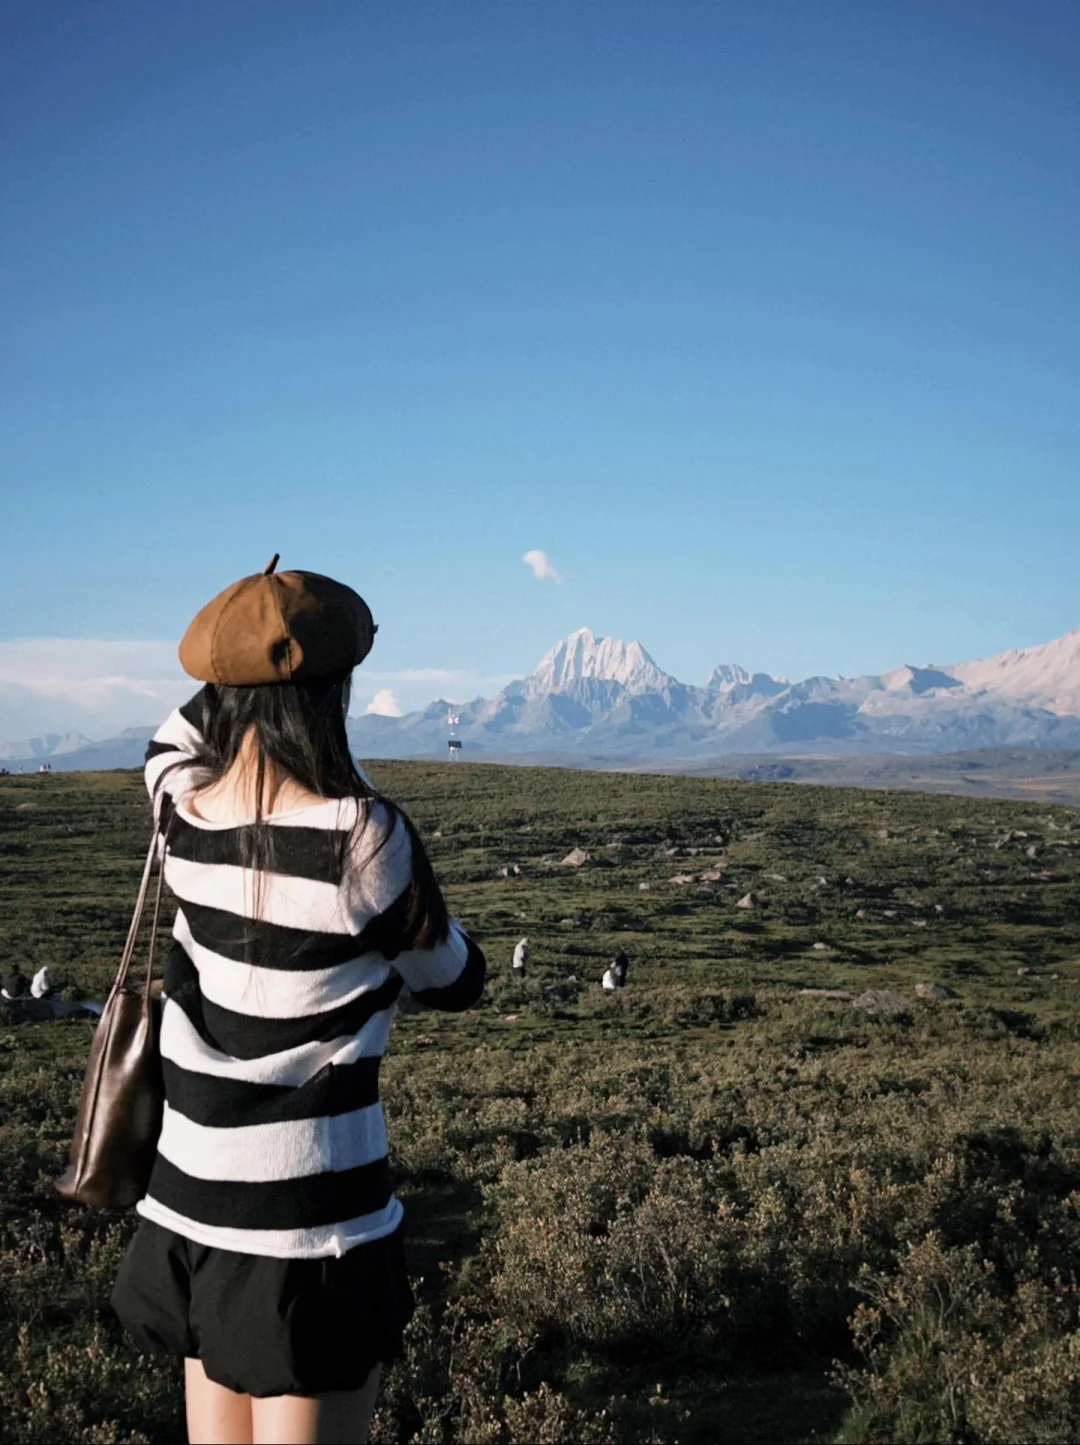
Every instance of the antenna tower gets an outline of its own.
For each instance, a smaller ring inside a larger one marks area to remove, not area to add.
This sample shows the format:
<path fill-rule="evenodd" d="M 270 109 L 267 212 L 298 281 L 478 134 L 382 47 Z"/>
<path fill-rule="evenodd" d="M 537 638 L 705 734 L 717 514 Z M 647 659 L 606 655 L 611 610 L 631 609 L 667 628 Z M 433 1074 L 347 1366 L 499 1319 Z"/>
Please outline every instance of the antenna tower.
<path fill-rule="evenodd" d="M 458 758 L 462 748 L 462 742 L 458 735 L 458 729 L 460 721 L 460 715 L 451 710 L 447 717 L 448 733 L 448 739 L 447 743 L 449 760 L 454 761 Z"/>

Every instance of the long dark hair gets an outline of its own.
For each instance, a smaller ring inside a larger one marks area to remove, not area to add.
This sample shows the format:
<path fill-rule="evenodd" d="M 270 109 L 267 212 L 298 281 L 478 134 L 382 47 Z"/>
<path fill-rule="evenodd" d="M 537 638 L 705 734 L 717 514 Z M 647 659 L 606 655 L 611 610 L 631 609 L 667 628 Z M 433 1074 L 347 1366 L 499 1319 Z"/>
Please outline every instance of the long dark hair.
<path fill-rule="evenodd" d="M 412 877 L 408 892 L 395 906 L 395 945 L 404 948 L 433 948 L 446 939 L 449 927 L 447 909 L 427 855 L 416 829 L 404 811 L 372 787 L 359 771 L 350 752 L 346 726 L 351 677 L 253 686 L 205 685 L 202 694 L 202 745 L 190 765 L 203 771 L 206 787 L 222 778 L 236 762 L 248 731 L 255 730 L 254 821 L 241 830 L 241 859 L 257 878 L 274 867 L 275 829 L 265 821 L 264 794 L 270 811 L 285 779 L 292 779 L 307 791 L 329 799 L 353 798 L 382 804 L 390 824 L 363 861 L 365 865 L 386 845 L 400 817 L 412 847 Z M 342 839 L 340 864 L 343 871 L 359 831 L 366 825 L 368 809 L 360 808 L 356 827 Z"/>

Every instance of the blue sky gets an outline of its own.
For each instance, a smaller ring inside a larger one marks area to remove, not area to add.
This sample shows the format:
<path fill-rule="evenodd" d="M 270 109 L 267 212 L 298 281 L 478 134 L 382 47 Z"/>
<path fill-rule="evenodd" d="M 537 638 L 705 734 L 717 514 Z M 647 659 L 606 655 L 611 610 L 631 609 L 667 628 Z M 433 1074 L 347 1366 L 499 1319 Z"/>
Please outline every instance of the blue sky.
<path fill-rule="evenodd" d="M 65 675 L 119 676 L 135 656 L 164 658 L 202 602 L 268 557 L 342 577 L 367 596 L 382 627 L 367 689 L 393 687 L 407 706 L 434 695 L 526 671 L 555 639 L 578 626 L 642 641 L 664 668 L 697 682 L 720 660 L 801 676 L 959 659 L 1046 640 L 1080 624 L 1075 554 L 1080 527 L 1079 251 L 1080 11 L 1073 3 L 739 3 L 710 0 L 514 0 L 122 4 L 99 0 L 0 11 L 0 178 L 5 216 L 0 394 L 0 739 L 31 719 L 20 686 L 56 701 Z M 536 580 L 522 555 L 544 550 L 565 580 Z M 29 646 L 39 638 L 82 640 L 50 651 Z"/>

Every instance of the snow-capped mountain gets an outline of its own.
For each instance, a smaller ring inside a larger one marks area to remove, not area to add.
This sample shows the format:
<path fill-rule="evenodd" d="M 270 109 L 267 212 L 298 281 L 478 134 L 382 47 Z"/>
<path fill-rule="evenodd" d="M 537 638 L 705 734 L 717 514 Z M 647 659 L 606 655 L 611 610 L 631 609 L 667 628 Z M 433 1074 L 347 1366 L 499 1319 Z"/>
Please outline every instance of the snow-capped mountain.
<path fill-rule="evenodd" d="M 528 676 L 509 684 L 495 698 L 452 704 L 442 699 L 399 717 L 370 715 L 349 719 L 353 749 L 363 757 L 410 757 L 445 753 L 450 711 L 467 757 L 569 754 L 616 758 L 689 759 L 736 753 L 827 755 L 940 753 L 975 747 L 1080 747 L 1080 628 L 1048 644 L 952 665 L 904 666 L 861 678 L 815 677 L 796 682 L 732 664 L 717 665 L 702 686 L 687 685 L 662 669 L 639 642 L 598 637 L 584 627 L 555 645 Z M 48 738 L 0 748 L 0 759 L 30 763 L 47 756 L 56 768 L 137 766 L 148 729 L 132 729 L 100 744 Z"/>
<path fill-rule="evenodd" d="M 981 692 L 1043 709 L 1059 715 L 1074 717 L 1080 714 L 1080 627 L 1056 640 L 1038 647 L 1011 650 L 985 660 L 959 663 L 942 670 L 972 692 Z"/>
<path fill-rule="evenodd" d="M 587 628 L 582 628 L 556 644 L 543 658 L 525 681 L 531 695 L 570 691 L 573 683 L 589 680 L 618 684 L 630 695 L 662 690 L 677 680 L 662 671 L 637 641 L 628 643 L 609 638 L 598 638 Z"/>
<path fill-rule="evenodd" d="M 1080 629 L 1053 643 L 977 662 L 925 667 L 905 666 L 857 679 L 817 677 L 797 682 L 726 663 L 715 668 L 701 688 L 682 683 L 659 666 L 640 643 L 601 638 L 582 628 L 553 647 L 528 677 L 510 684 L 494 699 L 454 705 L 459 735 L 470 753 L 585 751 L 596 755 L 693 757 L 728 752 L 939 752 L 978 745 L 1080 746 Z M 400 719 L 357 718 L 351 728 L 355 747 L 362 753 L 387 756 L 437 752 L 445 748 L 447 703 L 441 701 Z"/>
<path fill-rule="evenodd" d="M 72 731 L 64 734 L 50 733 L 19 741 L 0 743 L 0 760 L 38 758 L 43 760 L 76 752 L 91 743 L 91 739 L 79 732 Z"/>
<path fill-rule="evenodd" d="M 1080 747 L 1080 629 L 1055 642 L 974 662 L 922 668 L 907 665 L 864 678 L 809 678 L 797 683 L 728 662 L 714 668 L 700 689 L 683 683 L 660 667 L 638 642 L 624 643 L 580 629 L 552 648 L 528 677 L 511 683 L 496 697 L 455 705 L 460 736 L 470 753 L 577 751 L 610 756 L 694 757 L 743 751 L 786 751 L 790 753 L 936 753 L 962 747 L 1025 746 Z M 432 753 L 445 747 L 445 701 L 393 721 L 363 717 L 352 724 L 356 748 L 377 755 Z"/>

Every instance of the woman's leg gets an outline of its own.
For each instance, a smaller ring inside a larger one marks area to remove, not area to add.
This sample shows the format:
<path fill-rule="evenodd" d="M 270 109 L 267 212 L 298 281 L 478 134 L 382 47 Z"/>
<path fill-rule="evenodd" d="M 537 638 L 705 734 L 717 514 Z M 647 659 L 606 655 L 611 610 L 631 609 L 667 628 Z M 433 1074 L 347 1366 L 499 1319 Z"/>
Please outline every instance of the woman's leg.
<path fill-rule="evenodd" d="M 365 1445 L 369 1435 L 382 1367 L 376 1364 L 361 1390 L 332 1392 L 312 1397 L 287 1395 L 263 1398 L 251 1397 L 251 1408 L 254 1445 Z"/>
<path fill-rule="evenodd" d="M 252 1399 L 249 1395 L 235 1392 L 208 1379 L 199 1359 L 185 1358 L 186 1411 L 189 1441 L 194 1445 L 253 1445 Z"/>

